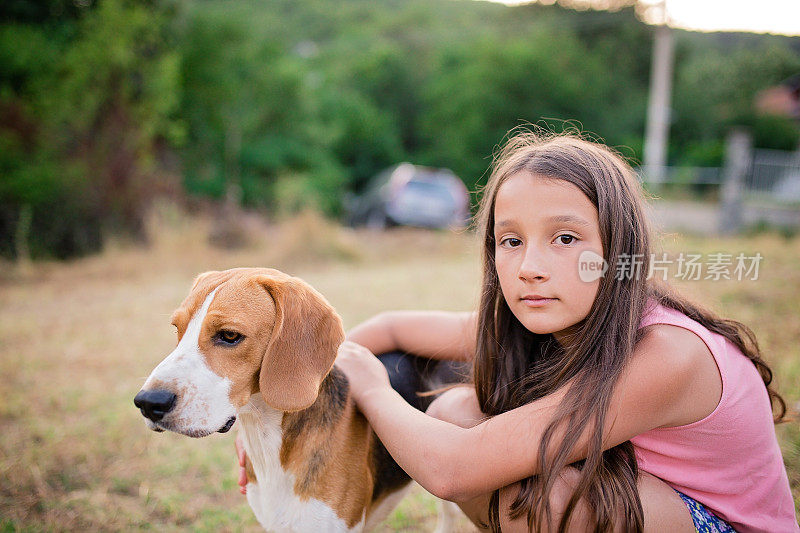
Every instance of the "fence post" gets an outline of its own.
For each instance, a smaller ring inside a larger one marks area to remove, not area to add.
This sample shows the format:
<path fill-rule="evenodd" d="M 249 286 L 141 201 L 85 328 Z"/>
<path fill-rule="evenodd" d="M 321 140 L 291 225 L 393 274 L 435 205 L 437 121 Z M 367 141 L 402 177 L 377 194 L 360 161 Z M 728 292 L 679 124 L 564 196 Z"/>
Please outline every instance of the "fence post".
<path fill-rule="evenodd" d="M 742 213 L 743 205 L 743 196 L 746 174 L 751 166 L 752 158 L 752 136 L 749 131 L 743 128 L 734 128 L 729 133 L 726 142 L 726 149 L 720 203 L 720 222 L 719 233 L 728 235 L 737 233 L 742 229 L 743 221 Z"/>

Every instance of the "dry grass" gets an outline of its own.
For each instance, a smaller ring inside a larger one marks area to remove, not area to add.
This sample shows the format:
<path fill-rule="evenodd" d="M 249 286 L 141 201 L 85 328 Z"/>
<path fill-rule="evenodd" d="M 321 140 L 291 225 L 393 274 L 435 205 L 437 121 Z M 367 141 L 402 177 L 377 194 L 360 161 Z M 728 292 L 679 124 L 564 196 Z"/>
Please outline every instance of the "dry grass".
<path fill-rule="evenodd" d="M 113 245 L 103 255 L 69 263 L 36 264 L 25 273 L 0 264 L 0 530 L 121 530 L 137 529 L 258 530 L 248 506 L 236 490 L 232 436 L 220 435 L 198 440 L 147 431 L 131 400 L 152 368 L 171 348 L 175 340 L 167 318 L 185 295 L 195 274 L 205 270 L 257 265 L 272 266 L 303 277 L 323 293 L 340 312 L 348 328 L 382 309 L 418 308 L 464 310 L 477 304 L 479 276 L 477 248 L 469 235 L 403 230 L 384 233 L 352 232 L 326 223 L 310 215 L 272 227 L 245 219 L 250 246 L 237 252 L 212 249 L 206 243 L 210 221 L 187 218 L 171 209 L 163 209 L 154 222 L 158 236 L 148 250 Z M 667 251 L 762 253 L 765 257 L 758 282 L 683 282 L 681 286 L 724 314 L 745 321 L 755 329 L 787 399 L 797 403 L 800 378 L 800 278 L 798 241 L 769 235 L 723 240 L 677 238 L 664 240 Z M 385 523 L 385 531 L 430 531 L 435 521 L 434 500 L 418 488 Z M 795 422 L 778 428 L 796 500 L 800 494 L 800 432 Z"/>

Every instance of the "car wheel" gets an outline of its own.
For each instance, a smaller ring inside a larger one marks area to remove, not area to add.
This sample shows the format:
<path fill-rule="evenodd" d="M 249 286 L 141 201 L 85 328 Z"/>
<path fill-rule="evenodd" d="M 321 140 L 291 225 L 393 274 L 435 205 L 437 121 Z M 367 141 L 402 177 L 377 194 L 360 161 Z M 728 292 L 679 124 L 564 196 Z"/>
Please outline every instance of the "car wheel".
<path fill-rule="evenodd" d="M 370 229 L 377 230 L 383 230 L 387 228 L 388 224 L 387 218 L 385 214 L 380 210 L 377 209 L 370 212 L 366 220 L 365 226 Z"/>

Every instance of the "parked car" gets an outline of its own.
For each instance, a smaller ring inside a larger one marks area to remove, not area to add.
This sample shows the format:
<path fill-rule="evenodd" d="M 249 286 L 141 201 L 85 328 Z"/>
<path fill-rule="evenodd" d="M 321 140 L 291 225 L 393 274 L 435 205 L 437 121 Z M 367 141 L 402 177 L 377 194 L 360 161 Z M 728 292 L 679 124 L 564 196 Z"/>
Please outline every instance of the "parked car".
<path fill-rule="evenodd" d="M 396 225 L 412 226 L 432 228 L 463 228 L 470 222 L 469 194 L 463 182 L 450 169 L 439 169 L 420 166 L 407 163 L 402 163 L 383 171 L 374 177 L 362 195 L 350 197 L 346 203 L 347 218 L 350 225 L 380 228 Z"/>

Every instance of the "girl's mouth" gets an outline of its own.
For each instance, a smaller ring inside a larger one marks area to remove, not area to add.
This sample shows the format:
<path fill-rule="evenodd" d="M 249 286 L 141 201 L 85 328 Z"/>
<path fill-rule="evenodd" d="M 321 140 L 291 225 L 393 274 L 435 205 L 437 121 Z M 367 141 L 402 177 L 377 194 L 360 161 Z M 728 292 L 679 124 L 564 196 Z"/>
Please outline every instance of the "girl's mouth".
<path fill-rule="evenodd" d="M 521 300 L 526 306 L 533 307 L 540 307 L 544 306 L 553 301 L 557 300 L 557 298 L 549 298 L 536 295 L 529 296 L 522 296 Z"/>

